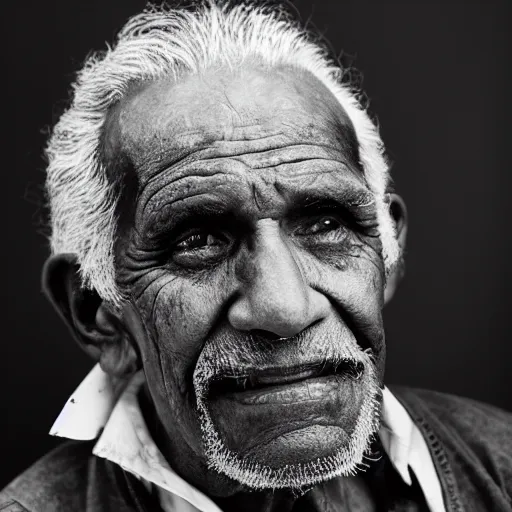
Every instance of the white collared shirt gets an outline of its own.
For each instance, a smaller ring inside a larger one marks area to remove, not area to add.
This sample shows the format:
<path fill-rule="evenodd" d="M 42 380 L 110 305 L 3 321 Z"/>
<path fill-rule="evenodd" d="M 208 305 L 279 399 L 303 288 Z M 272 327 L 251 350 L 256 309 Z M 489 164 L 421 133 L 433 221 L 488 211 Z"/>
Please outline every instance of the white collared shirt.
<path fill-rule="evenodd" d="M 128 382 L 114 382 L 97 364 L 82 382 L 67 402 L 51 429 L 51 435 L 80 440 L 92 440 L 101 434 L 93 450 L 94 455 L 110 460 L 134 475 L 150 488 L 153 484 L 158 489 L 161 507 L 166 512 L 222 512 L 211 499 L 180 477 L 171 467 L 150 436 L 138 404 L 137 393 L 144 382 L 144 375 L 141 370 Z M 383 389 L 382 420 L 379 436 L 383 446 L 397 472 L 408 485 L 412 484 L 409 468 L 414 472 L 431 512 L 445 512 L 440 482 L 436 472 L 430 452 L 421 433 L 407 412 L 387 387 Z"/>

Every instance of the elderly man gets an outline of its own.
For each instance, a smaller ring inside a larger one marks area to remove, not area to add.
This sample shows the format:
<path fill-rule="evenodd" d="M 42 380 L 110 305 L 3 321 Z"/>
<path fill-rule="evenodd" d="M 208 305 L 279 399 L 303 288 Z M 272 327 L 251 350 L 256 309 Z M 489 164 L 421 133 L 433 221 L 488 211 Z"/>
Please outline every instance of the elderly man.
<path fill-rule="evenodd" d="M 484 404 L 432 392 L 384 387 L 385 346 L 381 310 L 393 295 L 401 275 L 406 229 L 405 203 L 391 190 L 388 168 L 378 131 L 322 47 L 280 10 L 267 7 L 207 4 L 198 8 L 149 9 L 127 21 L 114 47 L 88 61 L 75 84 L 73 102 L 55 127 L 48 146 L 47 190 L 51 208 L 52 252 L 42 275 L 46 294 L 85 350 L 99 362 L 66 404 L 51 433 L 71 439 L 37 463 L 0 493 L 0 511 L 103 511 L 290 511 L 379 510 L 412 511 L 511 510 L 512 482 L 511 415 Z"/>

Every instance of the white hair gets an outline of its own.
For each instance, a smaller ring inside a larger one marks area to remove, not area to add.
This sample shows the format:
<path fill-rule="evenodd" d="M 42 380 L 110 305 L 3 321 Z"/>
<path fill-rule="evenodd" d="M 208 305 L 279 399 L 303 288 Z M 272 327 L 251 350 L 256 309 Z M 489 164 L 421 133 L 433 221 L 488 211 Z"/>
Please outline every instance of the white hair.
<path fill-rule="evenodd" d="M 123 297 L 116 284 L 114 248 L 117 227 L 116 206 L 118 199 L 112 180 L 108 179 L 100 147 L 106 118 L 110 108 L 120 100 L 134 82 L 156 79 L 165 75 L 178 80 L 185 74 L 195 74 L 219 64 L 234 69 L 248 59 L 267 68 L 285 65 L 309 71 L 333 93 L 352 121 L 359 145 L 360 159 L 368 186 L 375 195 L 385 269 L 388 274 L 398 260 L 399 249 L 386 197 L 389 174 L 383 146 L 378 130 L 359 101 L 358 93 L 342 81 L 344 70 L 328 57 L 328 53 L 319 41 L 290 18 L 289 13 L 281 8 L 261 5 L 216 3 L 211 0 L 193 10 L 153 6 L 132 17 L 121 30 L 114 45 L 104 52 L 92 55 L 79 73 L 73 87 L 73 102 L 55 126 L 47 147 L 48 162 L 46 187 L 49 200 L 51 227 L 51 249 L 53 253 L 73 253 L 77 256 L 83 285 L 96 290 L 101 297 L 117 306 L 122 305 Z"/>

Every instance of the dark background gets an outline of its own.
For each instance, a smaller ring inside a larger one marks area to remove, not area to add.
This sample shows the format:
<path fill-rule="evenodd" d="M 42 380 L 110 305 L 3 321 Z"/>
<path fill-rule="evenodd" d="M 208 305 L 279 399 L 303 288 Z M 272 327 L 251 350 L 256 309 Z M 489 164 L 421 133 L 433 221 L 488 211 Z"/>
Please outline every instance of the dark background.
<path fill-rule="evenodd" d="M 385 311 L 388 341 L 387 383 L 407 384 L 468 396 L 512 410 L 512 377 L 509 298 L 512 281 L 510 266 L 511 231 L 510 112 L 510 13 L 506 1 L 448 1 L 293 1 L 304 21 L 309 19 L 327 36 L 336 52 L 343 50 L 363 73 L 363 86 L 382 127 L 382 135 L 394 162 L 395 185 L 408 204 L 410 217 L 406 278 L 394 301 Z M 63 404 L 92 364 L 74 343 L 40 291 L 40 268 L 47 254 L 46 239 L 38 233 L 41 212 L 37 205 L 44 176 L 42 152 L 47 130 L 63 108 L 73 74 L 91 49 L 102 49 L 129 16 L 145 5 L 140 0 L 54 0 L 20 2 L 14 17 L 3 17 L 11 36 L 5 48 L 10 65 L 4 79 L 11 93 L 4 97 L 4 107 L 14 109 L 14 141 L 3 145 L 4 215 L 2 242 L 4 262 L 0 383 L 0 487 L 58 442 L 46 434 Z"/>

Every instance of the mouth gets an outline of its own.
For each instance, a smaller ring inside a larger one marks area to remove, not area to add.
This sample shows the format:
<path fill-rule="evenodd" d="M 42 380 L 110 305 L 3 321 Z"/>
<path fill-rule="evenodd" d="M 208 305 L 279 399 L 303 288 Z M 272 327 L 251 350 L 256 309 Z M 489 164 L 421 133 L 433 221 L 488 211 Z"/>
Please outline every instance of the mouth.
<path fill-rule="evenodd" d="M 358 380 L 364 372 L 364 366 L 362 362 L 344 358 L 341 362 L 330 362 L 314 363 L 292 366 L 261 369 L 250 371 L 243 375 L 235 376 L 222 376 L 214 381 L 210 387 L 210 394 L 216 396 L 236 393 L 266 391 L 270 391 L 274 388 L 296 384 L 311 379 L 315 380 L 335 377 L 353 380 Z"/>
<path fill-rule="evenodd" d="M 328 361 L 310 362 L 301 364 L 254 368 L 241 375 L 220 375 L 209 382 L 205 398 L 210 417 L 229 449 L 245 454 L 268 453 L 258 461 L 265 462 L 268 454 L 279 453 L 279 465 L 290 456 L 290 463 L 297 460 L 306 461 L 331 454 L 334 446 L 339 446 L 347 442 L 355 426 L 372 377 L 372 369 L 363 362 L 351 359 L 333 362 Z"/>

